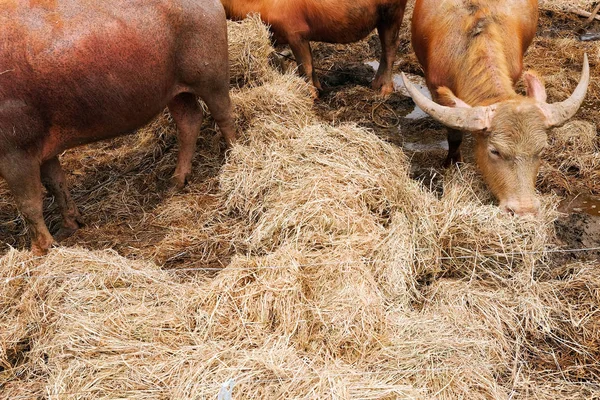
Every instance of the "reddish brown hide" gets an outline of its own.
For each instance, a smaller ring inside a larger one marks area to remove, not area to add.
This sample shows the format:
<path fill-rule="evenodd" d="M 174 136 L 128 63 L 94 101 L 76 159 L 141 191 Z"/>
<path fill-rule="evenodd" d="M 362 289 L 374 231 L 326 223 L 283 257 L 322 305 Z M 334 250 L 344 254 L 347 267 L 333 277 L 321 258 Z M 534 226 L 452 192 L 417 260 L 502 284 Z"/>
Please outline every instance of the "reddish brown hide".
<path fill-rule="evenodd" d="M 399 31 L 403 18 L 406 0 L 237 0 L 221 0 L 230 19 L 243 19 L 250 13 L 259 13 L 263 21 L 271 26 L 275 42 L 279 44 L 289 44 L 302 73 L 317 90 L 322 90 L 313 65 L 310 41 L 317 41 L 333 43 L 348 43 L 358 41 L 366 37 L 373 29 L 377 28 L 382 47 L 382 52 L 379 67 L 372 85 L 373 89 L 380 90 L 382 95 L 388 95 L 393 92 L 392 69 L 399 43 Z M 318 96 L 316 89 L 314 95 Z"/>
<path fill-rule="evenodd" d="M 500 201 L 500 207 L 506 211 L 521 215 L 538 213 L 539 203 L 535 190 L 535 183 L 540 164 L 540 157 L 547 143 L 547 129 L 565 122 L 574 115 L 583 101 L 589 80 L 589 70 L 586 57 L 581 81 L 570 98 L 558 104 L 547 104 L 544 86 L 534 73 L 526 73 L 524 77 L 527 89 L 527 97 L 515 93 L 514 86 L 522 73 L 524 53 L 532 41 L 537 27 L 538 0 L 416 0 L 412 23 L 412 44 L 425 73 L 426 81 L 435 102 L 424 97 L 405 78 L 405 84 L 417 104 L 425 111 L 448 127 L 449 150 L 445 166 L 462 160 L 460 149 L 464 130 L 474 134 L 476 161 L 489 188 Z"/>
<path fill-rule="evenodd" d="M 182 187 L 191 171 L 191 163 L 203 115 L 196 98 L 204 100 L 229 144 L 235 141 L 229 94 L 228 61 L 225 12 L 218 0 L 30 0 L 2 0 L 0 4 L 0 175 L 5 178 L 31 233 L 34 253 L 45 253 L 54 241 L 42 218 L 42 182 L 55 197 L 63 218 L 63 225 L 57 236 L 58 240 L 72 233 L 80 227 L 80 215 L 69 193 L 57 155 L 67 148 L 131 133 L 145 124 L 167 106 L 178 126 L 179 155 L 173 179 L 177 187 Z"/>

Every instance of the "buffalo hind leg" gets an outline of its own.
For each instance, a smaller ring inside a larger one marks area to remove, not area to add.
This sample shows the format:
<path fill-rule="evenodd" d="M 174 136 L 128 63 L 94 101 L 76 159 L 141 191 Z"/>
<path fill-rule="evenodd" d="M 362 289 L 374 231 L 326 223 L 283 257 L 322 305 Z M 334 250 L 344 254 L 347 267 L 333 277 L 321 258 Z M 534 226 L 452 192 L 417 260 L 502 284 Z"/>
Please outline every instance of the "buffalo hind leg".
<path fill-rule="evenodd" d="M 390 21 L 386 24 L 380 24 L 377 28 L 381 44 L 382 50 L 379 66 L 372 84 L 373 90 L 380 90 L 381 96 L 387 96 L 394 92 L 394 87 L 392 77 L 393 66 L 400 43 L 399 31 L 403 16 L 402 11 L 396 21 Z"/>
<path fill-rule="evenodd" d="M 460 148 L 463 138 L 463 132 L 458 130 L 448 129 L 447 137 L 448 143 L 449 148 L 447 157 L 442 166 L 447 167 L 457 163 L 463 162 L 462 154 L 461 153 Z"/>
<path fill-rule="evenodd" d="M 299 69 L 299 72 L 312 84 L 311 91 L 314 99 L 317 99 L 322 88 L 319 80 L 313 65 L 313 60 L 310 42 L 301 38 L 296 38 L 288 42 L 293 53 Z"/>
<path fill-rule="evenodd" d="M 67 238 L 77 231 L 83 224 L 81 216 L 74 201 L 72 199 L 68 187 L 65 175 L 57 156 L 41 164 L 41 178 L 42 182 L 49 192 L 55 199 L 62 217 L 62 226 L 55 235 L 57 242 Z"/>
<path fill-rule="evenodd" d="M 205 90 L 200 93 L 200 96 L 207 106 L 210 112 L 226 141 L 228 149 L 231 149 L 237 140 L 237 136 L 232 114 L 232 105 L 229 93 L 229 80 L 219 80 L 214 82 L 214 86 L 209 90 Z M 218 84 L 219 82 L 223 84 Z"/>
<path fill-rule="evenodd" d="M 19 155 L 21 156 L 7 157 L 0 161 L 0 172 L 7 182 L 9 188 L 15 199 L 18 208 L 25 220 L 28 228 L 30 232 L 32 252 L 36 255 L 45 255 L 54 241 L 43 219 L 43 209 L 42 188 L 40 172 L 40 164 L 34 160 L 32 156 L 28 155 Z"/>
<path fill-rule="evenodd" d="M 196 148 L 196 144 L 203 120 L 203 112 L 197 100 L 196 96 L 190 93 L 182 93 L 175 97 L 168 105 L 169 110 L 177 126 L 178 130 L 177 138 L 179 147 L 178 152 L 177 165 L 172 180 L 175 187 L 180 190 L 184 187 L 191 173 L 192 163 Z"/>

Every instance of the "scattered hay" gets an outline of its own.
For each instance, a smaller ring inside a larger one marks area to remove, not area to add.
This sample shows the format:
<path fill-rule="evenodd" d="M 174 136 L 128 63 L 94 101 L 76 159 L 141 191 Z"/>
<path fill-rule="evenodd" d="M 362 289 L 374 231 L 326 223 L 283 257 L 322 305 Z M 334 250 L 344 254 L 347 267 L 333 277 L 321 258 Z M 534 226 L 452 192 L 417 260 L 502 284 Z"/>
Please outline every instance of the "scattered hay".
<path fill-rule="evenodd" d="M 87 148 L 68 161 L 98 179 L 104 168 L 124 168 L 126 176 L 112 177 L 98 185 L 78 179 L 75 192 L 92 196 L 89 202 L 79 199 L 87 213 L 100 214 L 104 206 L 115 214 L 107 227 L 102 226 L 108 217 L 94 217 L 95 224 L 72 240 L 78 241 L 88 230 L 99 248 L 121 236 L 107 230 L 124 229 L 122 220 L 133 222 L 131 212 L 140 216 L 138 225 L 129 228 L 133 236 L 116 251 L 65 247 L 52 250 L 47 257 L 33 258 L 29 252 L 10 249 L 0 260 L 0 399 L 57 398 L 214 398 L 223 382 L 235 378 L 234 398 L 358 398 L 385 399 L 598 398 L 600 283 L 596 265 L 576 263 L 557 268 L 550 265 L 544 252 L 552 247 L 555 198 L 547 196 L 539 219 L 521 219 L 501 214 L 472 167 L 446 173 L 441 196 L 409 178 L 409 162 L 401 150 L 355 124 L 325 124 L 314 112 L 307 85 L 299 78 L 272 70 L 264 53 L 249 54 L 238 44 L 245 63 L 237 62 L 240 87 L 233 92 L 237 124 L 244 133 L 223 162 L 212 147 L 202 149 L 195 166 L 198 176 L 183 193 L 171 194 L 157 188 L 162 177 L 168 177 L 175 161 L 166 148 L 173 145 L 172 125 L 165 115 L 126 146 Z M 578 151 L 594 151 L 590 125 L 574 122 L 554 145 Z M 247 29 L 262 40 L 259 50 L 268 47 L 265 29 L 250 21 Z M 587 159 L 576 165 L 592 174 L 593 164 Z M 229 39 L 246 41 L 248 35 L 240 31 Z"/>

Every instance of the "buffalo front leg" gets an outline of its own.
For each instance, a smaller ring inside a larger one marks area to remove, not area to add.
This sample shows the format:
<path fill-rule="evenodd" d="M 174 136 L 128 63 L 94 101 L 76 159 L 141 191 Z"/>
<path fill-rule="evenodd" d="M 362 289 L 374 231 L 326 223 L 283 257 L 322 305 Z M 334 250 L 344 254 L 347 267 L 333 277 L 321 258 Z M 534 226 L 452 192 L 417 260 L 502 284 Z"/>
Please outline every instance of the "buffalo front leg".
<path fill-rule="evenodd" d="M 301 38 L 289 39 L 289 44 L 298 65 L 299 71 L 312 85 L 311 91 L 314 99 L 317 99 L 322 88 L 313 65 L 313 60 L 310 42 Z"/>
<path fill-rule="evenodd" d="M 60 241 L 70 236 L 80 228 L 83 224 L 81 216 L 74 201 L 72 199 L 68 187 L 65 175 L 57 156 L 41 164 L 41 178 L 42 182 L 47 189 L 54 197 L 62 217 L 62 226 L 56 234 L 56 240 Z"/>
<path fill-rule="evenodd" d="M 179 147 L 178 152 L 177 165 L 172 179 L 174 186 L 178 189 L 182 190 L 191 175 L 192 160 L 195 153 L 197 140 L 203 119 L 203 112 L 197 100 L 196 96 L 190 93 L 182 93 L 174 98 L 168 105 L 169 110 L 177 126 L 178 130 L 177 138 Z"/>
<path fill-rule="evenodd" d="M 379 25 L 377 29 L 381 44 L 382 50 L 379 66 L 372 84 L 372 88 L 375 90 L 380 90 L 380 94 L 383 96 L 387 96 L 394 92 L 394 87 L 392 77 L 393 66 L 399 46 L 400 39 L 399 34 L 399 30 L 402 19 L 403 13 L 401 13 L 398 20 L 391 23 Z"/>
<path fill-rule="evenodd" d="M 463 138 L 463 133 L 464 132 L 452 129 L 448 129 L 447 137 L 448 143 L 449 148 L 447 157 L 443 165 L 444 167 L 448 167 L 452 165 L 463 161 L 462 155 L 460 150 L 460 146 L 462 142 Z"/>
<path fill-rule="evenodd" d="M 18 208 L 24 218 L 30 233 L 32 252 L 36 255 L 45 255 L 53 242 L 53 238 L 44 222 L 42 208 L 43 208 L 42 189 L 40 173 L 40 164 L 29 155 L 21 155 L 6 158 L 0 161 L 0 172 L 7 182 L 10 190 L 14 197 Z"/>

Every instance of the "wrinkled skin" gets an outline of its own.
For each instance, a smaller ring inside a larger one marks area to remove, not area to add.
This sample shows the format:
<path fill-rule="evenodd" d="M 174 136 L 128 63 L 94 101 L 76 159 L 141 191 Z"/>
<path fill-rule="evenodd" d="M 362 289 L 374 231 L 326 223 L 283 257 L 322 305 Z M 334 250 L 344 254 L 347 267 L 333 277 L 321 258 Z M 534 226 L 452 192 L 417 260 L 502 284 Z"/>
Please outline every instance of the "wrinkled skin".
<path fill-rule="evenodd" d="M 173 179 L 176 187 L 183 187 L 191 170 L 191 163 L 203 115 L 196 99 L 204 100 L 229 144 L 235 141 L 229 94 L 228 60 L 225 13 L 218 0 L 30 0 L 1 0 L 0 5 L 0 175 L 6 180 L 30 231 L 34 254 L 44 254 L 54 241 L 43 220 L 41 181 L 55 198 L 62 214 L 63 223 L 56 239 L 67 237 L 80 227 L 81 217 L 68 191 L 65 176 L 58 159 L 58 154 L 71 147 L 131 133 L 148 122 L 167 105 L 178 127 L 179 155 Z"/>
<path fill-rule="evenodd" d="M 372 85 L 373 89 L 379 90 L 382 95 L 387 96 L 393 92 L 392 69 L 399 43 L 399 31 L 403 18 L 406 0 L 235 0 L 221 0 L 225 8 L 228 17 L 235 20 L 244 18 L 250 13 L 260 13 L 261 19 L 271 26 L 275 42 L 279 44 L 289 44 L 302 73 L 314 87 L 314 97 L 318 97 L 318 90 L 322 90 L 314 68 L 310 45 L 310 41 L 316 41 L 334 43 L 349 43 L 358 41 L 366 37 L 373 29 L 377 28 L 382 47 L 382 52 L 379 67 Z"/>
<path fill-rule="evenodd" d="M 534 75 L 526 81 L 529 96 L 519 96 L 514 89 L 514 85 L 521 75 L 523 66 L 523 55 L 533 39 L 537 25 L 538 11 L 537 0 L 447 0 L 441 4 L 436 0 L 417 0 L 413 16 L 412 35 L 413 47 L 424 70 L 427 84 L 437 103 L 451 107 L 487 106 L 498 103 L 498 110 L 488 130 L 474 133 L 476 162 L 490 190 L 498 198 L 503 209 L 518 214 L 536 214 L 540 205 L 535 190 L 535 182 L 540 163 L 540 156 L 547 142 L 547 135 L 542 113 L 534 102 L 536 95 L 545 97 L 544 87 Z M 448 129 L 449 150 L 445 165 L 462 161 L 460 150 L 463 132 L 456 129 Z"/>

